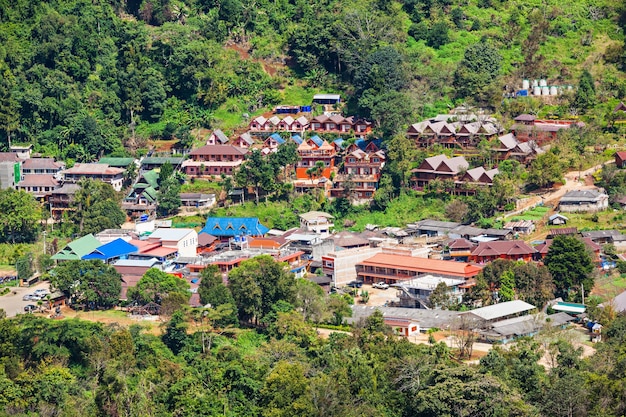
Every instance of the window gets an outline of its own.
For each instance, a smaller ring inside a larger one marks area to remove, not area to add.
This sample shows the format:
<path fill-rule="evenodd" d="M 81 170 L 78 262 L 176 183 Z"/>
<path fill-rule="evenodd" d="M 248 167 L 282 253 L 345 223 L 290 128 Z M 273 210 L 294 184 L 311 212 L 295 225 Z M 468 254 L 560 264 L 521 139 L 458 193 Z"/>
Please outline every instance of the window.
<path fill-rule="evenodd" d="M 355 163 L 355 158 L 349 158 L 349 162 L 351 163 Z"/>
<path fill-rule="evenodd" d="M 331 268 L 334 266 L 333 262 L 331 261 L 325 261 L 325 266 Z"/>

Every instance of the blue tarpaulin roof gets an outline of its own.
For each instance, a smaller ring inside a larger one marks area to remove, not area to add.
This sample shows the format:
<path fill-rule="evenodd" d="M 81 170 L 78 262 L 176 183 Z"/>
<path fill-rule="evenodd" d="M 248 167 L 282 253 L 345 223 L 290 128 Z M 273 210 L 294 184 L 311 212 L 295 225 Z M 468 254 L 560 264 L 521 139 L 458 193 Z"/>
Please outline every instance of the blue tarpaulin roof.
<path fill-rule="evenodd" d="M 82 259 L 99 259 L 105 261 L 115 258 L 121 257 L 138 251 L 137 247 L 120 238 L 100 246 L 88 254 L 82 257 Z"/>
<path fill-rule="evenodd" d="M 247 235 L 252 236 L 261 236 L 268 232 L 269 228 L 261 224 L 258 218 L 228 217 L 208 217 L 205 226 L 199 233 L 206 233 L 218 237 L 224 236 L 231 237 Z"/>

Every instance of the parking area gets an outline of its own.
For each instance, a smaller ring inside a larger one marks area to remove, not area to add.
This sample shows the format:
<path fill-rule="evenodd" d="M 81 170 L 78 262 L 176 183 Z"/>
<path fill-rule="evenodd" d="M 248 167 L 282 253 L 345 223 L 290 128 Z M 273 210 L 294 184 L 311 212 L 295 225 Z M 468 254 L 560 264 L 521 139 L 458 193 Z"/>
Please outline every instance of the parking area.
<path fill-rule="evenodd" d="M 49 282 L 43 282 L 30 287 L 15 287 L 11 288 L 11 292 L 3 296 L 0 296 L 0 308 L 4 309 L 8 317 L 12 317 L 18 314 L 25 314 L 24 307 L 30 304 L 37 306 L 37 301 L 24 301 L 22 298 L 27 294 L 32 294 L 35 290 L 42 289 L 49 290 Z"/>
<path fill-rule="evenodd" d="M 367 305 L 372 306 L 381 306 L 385 305 L 388 301 L 397 301 L 397 297 L 396 295 L 397 291 L 395 288 L 391 287 L 387 289 L 381 289 L 375 288 L 369 284 L 364 284 L 359 288 L 357 288 L 358 294 L 362 294 L 362 291 L 367 291 L 370 297 Z M 354 289 L 345 286 L 341 289 L 346 293 L 350 293 Z M 360 300 L 360 296 L 356 300 L 358 303 Z"/>

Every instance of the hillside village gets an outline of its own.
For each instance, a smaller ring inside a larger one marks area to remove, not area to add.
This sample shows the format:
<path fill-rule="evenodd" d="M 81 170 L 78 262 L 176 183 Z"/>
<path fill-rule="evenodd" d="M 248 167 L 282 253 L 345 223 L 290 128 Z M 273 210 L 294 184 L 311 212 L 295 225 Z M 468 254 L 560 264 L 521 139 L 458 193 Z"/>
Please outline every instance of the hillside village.
<path fill-rule="evenodd" d="M 121 276 L 120 304 L 132 303 L 128 295 L 150 269 L 156 268 L 186 280 L 191 291 L 190 306 L 203 306 L 198 292 L 203 269 L 215 265 L 227 283 L 230 272 L 246 260 L 265 254 L 286 264 L 295 277 L 310 279 L 328 293 L 343 292 L 355 287 L 390 288 L 393 294 L 378 306 L 388 323 L 404 336 L 427 330 L 438 311 L 452 306 L 481 307 L 481 301 L 468 302 L 477 283 L 476 277 L 488 263 L 505 260 L 543 264 L 554 238 L 572 236 L 582 239 L 597 268 L 615 267 L 615 253 L 605 254 L 603 244 L 622 252 L 626 236 L 617 230 L 583 231 L 568 226 L 568 213 L 598 213 L 609 209 L 609 197 L 603 189 L 576 185 L 553 204 L 553 211 L 542 206 L 525 208 L 542 212 L 540 222 L 510 217 L 497 227 L 481 227 L 476 224 L 425 219 L 392 227 L 368 225 L 366 232 L 335 231 L 335 223 L 343 221 L 326 212 L 314 211 L 299 214 L 300 226 L 285 230 L 270 229 L 254 217 L 208 217 L 202 229 L 180 228 L 157 213 L 161 169 L 169 169 L 189 182 L 202 180 L 221 184 L 227 178 L 233 178 L 257 157 L 263 160 L 290 146 L 295 157 L 285 163 L 282 180 L 291 184 L 296 194 L 312 194 L 332 199 L 347 198 L 353 205 L 371 204 L 386 164 L 391 163 L 383 142 L 373 137 L 370 121 L 338 114 L 340 95 L 317 95 L 312 103 L 330 111 L 310 118 L 298 107 L 278 106 L 273 117 L 258 116 L 249 122 L 248 130 L 229 138 L 219 129 L 209 134 L 197 148 L 173 150 L 172 154 L 154 153 L 141 159 L 104 157 L 95 163 L 78 163 L 67 169 L 64 163 L 33 155 L 30 147 L 16 146 L 2 154 L 3 186 L 32 193 L 46 208 L 52 223 L 67 221 L 68 212 L 75 210 L 74 197 L 86 180 L 103 182 L 126 195 L 119 204 L 129 220 L 123 228 L 98 230 L 70 242 L 50 258 L 57 262 L 97 259 L 113 267 Z M 476 196 L 479 191 L 492 188 L 500 164 L 508 160 L 527 168 L 554 143 L 562 130 L 585 128 L 583 123 L 571 120 L 540 120 L 528 114 L 518 115 L 509 129 L 491 115 L 462 108 L 410 125 L 405 136 L 413 148 L 426 156 L 410 170 L 408 187 L 416 192 L 427 193 L 437 189 L 452 196 Z M 564 304 L 546 299 L 540 305 L 503 303 L 496 321 L 490 320 L 483 324 L 483 339 L 491 341 L 505 341 L 536 333 L 543 325 L 534 315 L 519 315 L 530 310 L 545 312 L 548 304 L 556 316 L 547 318 L 561 324 L 574 320 L 578 307 L 572 311 Z M 227 195 L 211 193 L 179 193 L 180 209 L 203 213 L 218 205 L 238 203 L 260 196 L 251 184 L 240 184 Z M 430 300 L 432 293 L 441 286 L 445 286 L 446 302 Z M 626 152 L 615 152 L 615 167 L 625 166 Z M 56 297 L 55 305 L 75 303 L 75 299 Z M 127 183 L 128 171 L 137 171 L 133 183 Z M 24 282 L 35 283 L 40 275 L 24 278 Z M 366 313 L 354 306 L 355 318 Z M 507 195 L 507 201 L 515 201 L 515 195 Z M 451 315 L 447 327 L 457 318 Z M 487 149 L 489 157 L 480 157 Z"/>

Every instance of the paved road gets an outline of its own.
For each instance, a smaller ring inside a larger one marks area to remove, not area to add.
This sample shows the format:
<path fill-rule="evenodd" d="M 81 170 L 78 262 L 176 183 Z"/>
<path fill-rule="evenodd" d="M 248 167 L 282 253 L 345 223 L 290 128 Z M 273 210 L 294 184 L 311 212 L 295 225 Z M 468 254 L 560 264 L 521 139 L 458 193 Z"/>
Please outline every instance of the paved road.
<path fill-rule="evenodd" d="M 38 289 L 49 289 L 49 283 L 45 282 L 43 283 L 39 283 L 31 287 L 14 287 L 10 293 L 0 297 L 0 308 L 4 309 L 8 317 L 12 317 L 18 314 L 24 314 L 24 306 L 31 304 L 37 305 L 37 302 L 31 301 L 23 301 L 22 297 L 27 294 L 31 294 Z"/>

